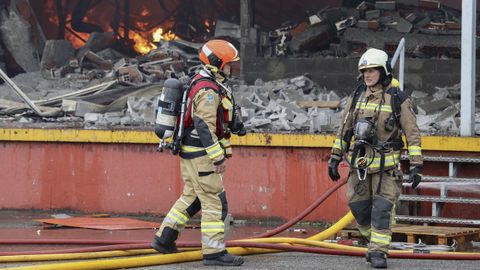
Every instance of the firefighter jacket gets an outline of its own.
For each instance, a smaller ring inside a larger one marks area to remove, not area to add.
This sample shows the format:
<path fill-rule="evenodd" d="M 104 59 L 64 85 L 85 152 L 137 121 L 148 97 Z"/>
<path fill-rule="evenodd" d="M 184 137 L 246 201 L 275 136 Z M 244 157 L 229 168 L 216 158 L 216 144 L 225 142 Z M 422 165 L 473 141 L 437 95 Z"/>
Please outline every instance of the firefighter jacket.
<path fill-rule="evenodd" d="M 210 77 L 199 74 L 192 79 L 199 81 L 193 84 L 189 92 L 187 111 L 185 119 L 185 135 L 182 141 L 180 151 L 180 156 L 186 159 L 190 159 L 206 155 L 212 160 L 215 165 L 219 165 L 224 161 L 226 157 L 231 156 L 231 151 L 229 139 L 230 135 L 227 128 L 228 124 L 232 119 L 233 109 L 232 98 L 226 93 L 222 93 L 219 87 Z"/>
<path fill-rule="evenodd" d="M 421 146 L 421 138 L 419 129 L 416 122 L 416 116 L 412 108 L 412 103 L 409 97 L 402 91 L 391 84 L 384 88 L 373 89 L 369 87 L 361 86 L 355 91 L 360 91 L 357 97 L 353 94 L 347 99 L 347 103 L 342 115 L 342 121 L 343 127 L 338 131 L 336 139 L 332 148 L 332 158 L 340 159 L 348 148 L 347 158 L 349 162 L 355 143 L 354 129 L 356 124 L 359 120 L 366 119 L 373 121 L 376 128 L 372 139 L 372 143 L 374 151 L 367 151 L 366 155 L 368 162 L 368 173 L 380 172 L 382 166 L 381 161 L 382 155 L 384 158 L 383 169 L 386 170 L 396 167 L 400 160 L 400 151 L 403 147 L 403 143 L 401 137 L 403 132 L 406 138 L 411 165 L 423 165 L 423 160 Z M 395 117 L 391 128 L 386 128 L 387 120 L 393 113 Z M 392 104 L 392 99 L 397 102 Z"/>

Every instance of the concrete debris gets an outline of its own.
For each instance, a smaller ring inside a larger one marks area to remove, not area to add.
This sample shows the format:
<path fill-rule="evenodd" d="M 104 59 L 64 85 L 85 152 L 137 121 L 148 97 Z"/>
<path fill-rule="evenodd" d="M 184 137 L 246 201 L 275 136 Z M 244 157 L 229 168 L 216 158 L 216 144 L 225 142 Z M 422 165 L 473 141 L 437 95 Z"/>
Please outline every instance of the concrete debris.
<path fill-rule="evenodd" d="M 15 62 L 24 70 L 28 72 L 36 71 L 40 69 L 40 56 L 42 51 L 34 44 L 39 42 L 41 40 L 34 40 L 34 36 L 43 37 L 41 30 L 34 25 L 30 24 L 27 20 L 22 17 L 22 13 L 17 9 L 16 6 L 13 2 L 10 7 L 0 13 L 0 34 L 3 44 L 13 57 Z M 22 1 L 12 1 L 15 2 L 24 2 Z M 31 10 L 27 9 L 31 14 Z"/>
<path fill-rule="evenodd" d="M 425 103 L 421 104 L 418 105 L 418 110 L 419 114 L 425 115 L 434 113 L 444 109 L 452 105 L 451 101 L 447 99 L 440 99 L 442 100 L 438 100 Z"/>
<path fill-rule="evenodd" d="M 355 55 L 360 50 L 370 47 L 384 48 L 396 44 L 401 37 L 405 37 L 407 41 L 415 38 L 411 43 L 416 45 L 412 48 L 407 48 L 406 52 L 407 56 L 421 57 L 425 58 L 445 55 L 458 58 L 461 47 L 460 36 L 460 12 L 440 5 L 440 1 L 430 0 L 389 0 L 387 1 L 375 1 L 373 5 L 370 0 L 362 2 L 355 8 L 340 7 L 336 8 L 325 8 L 295 23 L 288 21 L 283 24 L 281 28 L 275 29 L 266 34 L 259 30 L 259 38 L 256 39 L 260 49 L 259 53 L 266 57 L 291 55 L 298 56 L 310 55 L 329 56 L 336 56 Z M 448 35 L 447 39 L 454 40 L 449 42 L 438 41 L 430 35 Z M 351 35 L 361 29 L 366 31 L 357 34 L 362 38 L 352 40 Z M 420 55 L 415 49 L 424 52 Z M 453 34 L 459 38 L 452 38 Z M 418 5 L 422 8 L 415 9 Z M 343 49 L 338 51 L 339 46 Z M 381 32 L 385 34 L 375 34 Z"/>
<path fill-rule="evenodd" d="M 50 70 L 54 69 L 59 68 L 67 64 L 75 55 L 75 51 L 70 41 L 64 40 L 47 40 L 43 52 L 42 59 L 40 65 L 43 70 Z M 68 66 L 74 66 L 74 62 Z M 78 61 L 77 66 L 78 68 Z"/>
<path fill-rule="evenodd" d="M 303 75 L 292 78 L 265 82 L 261 80 L 256 80 L 254 85 L 245 86 L 237 84 L 233 85 L 235 98 L 237 103 L 242 106 L 242 116 L 247 128 L 254 132 L 268 131 L 281 132 L 287 131 L 308 132 L 324 132 L 328 129 L 332 130 L 339 126 L 337 122 L 334 127 L 328 128 L 325 126 L 331 126 L 332 122 L 330 120 L 331 115 L 336 113 L 340 103 L 340 98 L 332 91 L 321 88 L 307 76 Z"/>

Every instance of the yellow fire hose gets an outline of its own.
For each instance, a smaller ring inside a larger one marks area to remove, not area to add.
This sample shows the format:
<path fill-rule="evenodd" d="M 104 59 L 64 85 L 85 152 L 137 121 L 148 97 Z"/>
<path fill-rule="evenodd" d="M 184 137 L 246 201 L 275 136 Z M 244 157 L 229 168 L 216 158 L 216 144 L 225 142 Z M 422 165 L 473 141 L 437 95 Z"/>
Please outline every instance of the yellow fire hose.
<path fill-rule="evenodd" d="M 61 270 L 91 269 L 95 270 L 106 269 L 113 269 L 137 267 L 167 264 L 195 261 L 202 259 L 202 255 L 201 250 L 178 253 L 165 255 L 161 254 L 129 258 L 122 258 L 88 261 L 61 263 L 50 264 L 9 268 L 3 269 L 14 269 Z M 367 248 L 356 247 L 323 242 L 322 241 L 332 236 L 354 220 L 353 216 L 350 212 L 325 231 L 312 236 L 306 239 L 282 237 L 238 240 L 238 241 L 262 243 L 275 243 L 301 245 L 319 247 L 331 249 L 342 250 L 366 252 Z M 33 255 L 11 256 L 2 256 L 5 257 L 17 257 L 18 261 L 24 262 L 29 261 L 50 260 L 84 259 L 139 255 L 153 253 L 157 253 L 152 250 L 131 250 L 129 251 L 116 251 L 69 254 Z M 240 255 L 247 255 L 279 252 L 281 251 L 270 249 L 233 247 L 227 249 L 229 253 Z M 391 250 L 390 254 L 405 254 L 412 253 L 412 250 L 406 251 Z M 463 255 L 479 254 L 478 253 L 454 252 L 454 254 Z M 430 252 L 434 254 L 453 254 L 450 252 Z M 12 262 L 14 258 L 10 258 Z"/>
<path fill-rule="evenodd" d="M 81 262 L 62 263 L 19 267 L 4 269 L 63 269 L 67 270 L 82 269 L 113 269 L 166 264 L 193 261 L 202 259 L 201 251 L 192 251 L 173 254 L 146 256 L 131 258 L 124 258 L 108 260 L 101 260 Z M 117 251 L 95 252 L 82 253 L 60 254 L 29 255 L 9 256 L 4 256 L 0 257 L 0 262 L 27 262 L 40 261 L 63 260 L 88 259 L 127 256 L 148 254 L 157 252 L 151 250 L 131 250 L 127 251 Z M 293 238 L 281 238 L 273 243 L 284 243 L 290 240 L 296 244 L 310 245 L 326 239 L 338 232 L 354 220 L 353 216 L 350 212 L 342 218 L 336 223 L 327 229 L 319 233 L 308 238 L 309 240 Z M 245 255 L 277 252 L 279 251 L 273 250 L 254 248 L 240 248 L 228 248 L 228 252 L 238 255 Z M 264 239 L 246 239 L 241 241 L 263 242 L 265 243 L 269 240 L 278 238 L 266 238 Z"/>

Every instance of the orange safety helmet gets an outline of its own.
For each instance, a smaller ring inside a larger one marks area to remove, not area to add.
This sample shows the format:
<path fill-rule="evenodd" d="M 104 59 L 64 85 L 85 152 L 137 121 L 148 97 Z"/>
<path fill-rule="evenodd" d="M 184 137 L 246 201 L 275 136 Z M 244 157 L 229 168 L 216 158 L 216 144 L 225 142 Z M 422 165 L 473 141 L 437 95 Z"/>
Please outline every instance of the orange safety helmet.
<path fill-rule="evenodd" d="M 222 70 L 225 65 L 230 62 L 234 62 L 239 60 L 238 51 L 231 43 L 224 40 L 215 39 L 207 42 L 203 45 L 199 53 L 199 58 L 202 63 L 209 68 L 214 72 L 218 72 L 218 70 Z"/>

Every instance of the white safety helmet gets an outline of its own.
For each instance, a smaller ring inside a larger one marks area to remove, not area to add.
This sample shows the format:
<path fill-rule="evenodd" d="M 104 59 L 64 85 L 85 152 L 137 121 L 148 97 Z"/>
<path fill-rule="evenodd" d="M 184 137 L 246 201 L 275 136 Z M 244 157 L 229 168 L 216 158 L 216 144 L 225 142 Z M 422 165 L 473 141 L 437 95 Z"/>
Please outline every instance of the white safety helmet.
<path fill-rule="evenodd" d="M 379 67 L 383 67 L 386 76 L 390 75 L 391 71 L 390 63 L 388 61 L 388 57 L 387 53 L 382 50 L 377 49 L 373 48 L 370 48 L 362 55 L 358 63 L 358 69 L 361 74 L 362 70 L 368 68 Z"/>

